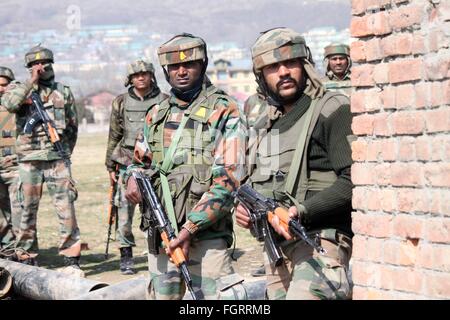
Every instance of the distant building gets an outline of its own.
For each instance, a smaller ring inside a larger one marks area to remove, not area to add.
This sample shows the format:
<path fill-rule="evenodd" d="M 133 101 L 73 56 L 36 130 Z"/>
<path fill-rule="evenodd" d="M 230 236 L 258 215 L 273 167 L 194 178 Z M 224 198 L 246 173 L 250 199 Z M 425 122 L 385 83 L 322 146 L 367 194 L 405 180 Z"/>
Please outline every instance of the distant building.
<path fill-rule="evenodd" d="M 94 117 L 94 121 L 96 125 L 103 126 L 108 125 L 111 112 L 111 108 L 112 102 L 116 96 L 116 95 L 108 91 L 100 91 L 85 97 L 84 102 L 85 108 L 93 113 Z"/>
<path fill-rule="evenodd" d="M 247 59 L 231 60 L 220 59 L 213 62 L 213 65 L 208 66 L 207 74 L 213 84 L 236 98 L 238 102 L 243 103 L 247 97 L 255 93 L 257 86 L 252 68 L 252 61 Z"/>

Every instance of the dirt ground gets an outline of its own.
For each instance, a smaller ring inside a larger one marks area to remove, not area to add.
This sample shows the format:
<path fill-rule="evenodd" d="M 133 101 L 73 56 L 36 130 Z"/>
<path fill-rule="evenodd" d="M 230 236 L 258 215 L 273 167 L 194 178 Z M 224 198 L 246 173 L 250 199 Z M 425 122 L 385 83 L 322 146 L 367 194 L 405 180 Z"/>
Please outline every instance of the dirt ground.
<path fill-rule="evenodd" d="M 146 246 L 143 234 L 139 229 L 140 213 L 136 210 L 133 222 L 133 231 L 137 245 L 134 249 L 135 262 L 138 273 L 134 275 L 122 275 L 119 270 L 119 262 L 120 256 L 117 242 L 111 241 L 109 249 L 109 259 L 105 259 L 105 253 L 107 234 L 107 214 L 109 181 L 104 164 L 106 149 L 107 133 L 99 134 L 80 135 L 72 157 L 72 174 L 77 183 L 77 187 L 79 194 L 76 203 L 76 213 L 84 249 L 81 258 L 81 266 L 85 273 L 87 278 L 111 284 L 130 279 L 130 277 L 147 276 L 147 267 Z M 55 269 L 63 266 L 62 257 L 57 255 L 58 235 L 58 224 L 55 211 L 50 198 L 45 188 L 38 215 L 38 231 L 39 253 L 38 260 L 39 266 L 50 269 Z M 237 259 L 233 264 L 236 272 L 245 277 L 251 277 L 251 272 L 262 263 L 261 245 L 245 230 L 235 225 L 236 245 L 234 255 Z"/>

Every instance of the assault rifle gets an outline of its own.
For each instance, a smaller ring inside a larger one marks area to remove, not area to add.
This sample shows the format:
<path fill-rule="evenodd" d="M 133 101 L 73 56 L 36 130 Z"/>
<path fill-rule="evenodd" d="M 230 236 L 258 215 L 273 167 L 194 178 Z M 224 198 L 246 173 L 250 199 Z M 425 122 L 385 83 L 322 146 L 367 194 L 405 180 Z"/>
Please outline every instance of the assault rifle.
<path fill-rule="evenodd" d="M 279 222 L 281 227 L 292 235 L 301 239 L 311 246 L 321 254 L 327 253 L 318 242 L 318 236 L 313 240 L 308 236 L 305 229 L 298 220 L 289 218 L 288 210 L 279 206 L 273 199 L 267 198 L 255 190 L 248 184 L 244 184 L 238 188 L 234 195 L 249 212 L 253 232 L 258 241 L 264 241 L 266 251 L 272 263 L 278 266 L 283 262 L 281 251 L 279 246 L 274 239 L 274 231 L 269 225 L 275 215 L 279 218 Z"/>
<path fill-rule="evenodd" d="M 149 178 L 145 176 L 140 172 L 133 172 L 132 174 L 136 181 L 143 200 L 143 207 L 142 213 L 147 220 L 152 222 L 151 224 L 156 226 L 167 249 L 171 240 L 176 238 L 175 231 L 166 213 L 163 209 L 159 200 L 155 193 L 153 187 Z M 182 249 L 179 247 L 169 254 L 170 258 L 179 269 L 185 282 L 186 286 L 194 300 L 199 300 L 192 287 L 192 280 L 187 266 L 187 262 Z"/>
<path fill-rule="evenodd" d="M 26 123 L 24 127 L 24 133 L 31 134 L 34 129 L 37 125 L 41 124 L 44 130 L 47 137 L 56 149 L 57 153 L 63 160 L 70 173 L 70 166 L 71 162 L 69 156 L 65 151 L 58 133 L 54 122 L 49 116 L 46 111 L 40 96 L 36 91 L 32 91 L 30 96 L 32 103 L 31 105 L 33 109 L 32 114 L 30 118 Z"/>
<path fill-rule="evenodd" d="M 117 190 L 118 185 L 117 187 L 118 182 L 116 181 L 111 187 L 110 185 L 109 196 L 108 214 L 107 219 L 108 223 L 107 240 L 105 254 L 105 260 L 108 260 L 109 243 L 111 239 L 112 226 L 115 225 L 115 230 L 117 230 L 118 222 L 118 207 L 116 206 L 114 201 Z M 116 177 L 117 179 L 117 175 L 116 173 Z"/>

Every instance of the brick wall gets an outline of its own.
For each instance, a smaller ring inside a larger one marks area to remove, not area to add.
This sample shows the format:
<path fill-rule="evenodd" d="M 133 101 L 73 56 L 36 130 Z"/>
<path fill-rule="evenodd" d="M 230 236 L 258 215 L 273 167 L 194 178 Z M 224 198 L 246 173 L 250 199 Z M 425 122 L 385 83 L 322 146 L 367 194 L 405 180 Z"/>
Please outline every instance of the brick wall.
<path fill-rule="evenodd" d="M 450 0 L 352 0 L 351 35 L 357 39 L 351 44 L 351 56 L 355 64 L 352 70 L 352 83 L 354 87 L 351 99 L 351 105 L 354 116 L 352 128 L 358 139 L 352 143 L 352 179 L 355 185 L 353 200 L 353 229 L 355 233 L 353 259 L 354 299 L 450 299 L 450 90 Z"/>

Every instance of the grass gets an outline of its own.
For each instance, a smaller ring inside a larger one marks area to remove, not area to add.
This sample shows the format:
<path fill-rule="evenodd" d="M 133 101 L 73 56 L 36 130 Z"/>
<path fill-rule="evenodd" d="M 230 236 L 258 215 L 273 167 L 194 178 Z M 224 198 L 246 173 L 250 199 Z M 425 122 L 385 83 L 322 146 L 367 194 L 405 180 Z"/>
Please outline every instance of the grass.
<path fill-rule="evenodd" d="M 118 269 L 120 256 L 118 248 L 118 242 L 111 241 L 109 249 L 109 259 L 105 260 L 104 255 L 107 236 L 107 217 L 109 180 L 104 163 L 106 151 L 107 133 L 85 134 L 79 137 L 72 158 L 72 174 L 77 183 L 78 198 L 75 203 L 77 220 L 80 230 L 82 243 L 86 243 L 87 249 L 82 251 L 81 266 L 89 279 L 110 283 L 114 283 L 129 279 L 130 276 L 122 275 Z M 40 266 L 53 269 L 63 266 L 62 258 L 56 253 L 59 239 L 57 217 L 49 195 L 45 187 L 41 201 L 38 216 L 38 238 L 40 251 L 38 259 Z M 235 270 L 245 276 L 260 264 L 261 254 L 257 243 L 247 230 L 236 226 L 236 249 L 235 256 L 239 257 L 238 261 L 234 263 Z M 133 231 L 137 245 L 134 249 L 135 263 L 139 275 L 146 275 L 147 265 L 145 237 L 139 229 L 140 215 L 138 208 L 133 218 Z"/>

